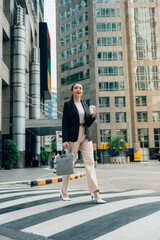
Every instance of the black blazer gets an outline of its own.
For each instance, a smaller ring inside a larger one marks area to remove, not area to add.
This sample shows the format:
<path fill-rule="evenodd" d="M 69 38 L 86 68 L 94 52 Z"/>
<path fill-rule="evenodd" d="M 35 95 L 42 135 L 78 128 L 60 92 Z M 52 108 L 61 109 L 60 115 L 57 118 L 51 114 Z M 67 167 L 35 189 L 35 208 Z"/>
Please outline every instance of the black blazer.
<path fill-rule="evenodd" d="M 63 142 L 67 142 L 72 141 L 70 142 L 75 142 L 78 140 L 79 130 L 79 125 L 80 123 L 78 110 L 73 100 L 71 100 L 64 103 L 63 115 L 62 122 L 62 134 Z M 84 109 L 85 115 L 85 133 L 88 140 L 91 141 L 91 136 L 88 128 L 91 126 L 95 119 L 95 116 L 93 119 L 89 111 L 89 108 L 87 104 L 83 102 L 82 101 L 82 105 Z"/>

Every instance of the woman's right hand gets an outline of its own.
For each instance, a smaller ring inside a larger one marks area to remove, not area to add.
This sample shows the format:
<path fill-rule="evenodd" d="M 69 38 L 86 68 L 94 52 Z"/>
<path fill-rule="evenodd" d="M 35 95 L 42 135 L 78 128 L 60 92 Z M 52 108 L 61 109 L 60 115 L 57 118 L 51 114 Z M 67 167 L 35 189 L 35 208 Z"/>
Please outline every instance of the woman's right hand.
<path fill-rule="evenodd" d="M 63 145 L 63 149 L 64 149 L 69 147 L 69 143 L 67 142 L 63 142 L 62 147 Z"/>

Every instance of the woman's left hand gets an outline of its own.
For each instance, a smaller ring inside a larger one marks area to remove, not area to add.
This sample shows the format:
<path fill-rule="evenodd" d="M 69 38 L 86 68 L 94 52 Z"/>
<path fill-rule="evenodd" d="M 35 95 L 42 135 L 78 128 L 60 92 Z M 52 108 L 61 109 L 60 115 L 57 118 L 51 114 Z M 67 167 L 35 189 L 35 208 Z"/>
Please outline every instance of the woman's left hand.
<path fill-rule="evenodd" d="M 94 118 L 96 114 L 96 107 L 95 105 L 93 109 L 94 113 L 90 115 L 93 117 L 91 118 Z"/>

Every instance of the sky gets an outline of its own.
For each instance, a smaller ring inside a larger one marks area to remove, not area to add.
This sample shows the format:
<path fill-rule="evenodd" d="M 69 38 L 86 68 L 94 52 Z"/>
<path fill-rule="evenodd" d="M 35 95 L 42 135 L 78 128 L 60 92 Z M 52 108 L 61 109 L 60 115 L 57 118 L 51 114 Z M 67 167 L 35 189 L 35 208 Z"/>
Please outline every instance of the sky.
<path fill-rule="evenodd" d="M 48 27 L 50 35 L 51 43 L 51 82 L 52 90 L 53 92 L 56 88 L 57 90 L 57 79 L 56 62 L 56 22 L 55 5 L 55 1 L 57 0 L 44 0 L 44 21 L 47 22 Z"/>

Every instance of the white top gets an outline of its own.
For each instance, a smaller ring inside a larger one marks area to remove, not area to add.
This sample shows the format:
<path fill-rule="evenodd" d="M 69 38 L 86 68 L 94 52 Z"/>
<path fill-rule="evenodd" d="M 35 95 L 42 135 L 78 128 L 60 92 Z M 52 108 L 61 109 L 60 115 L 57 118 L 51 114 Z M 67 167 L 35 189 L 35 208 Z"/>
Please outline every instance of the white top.
<path fill-rule="evenodd" d="M 76 106 L 78 110 L 80 121 L 80 123 L 84 123 L 85 121 L 85 113 L 83 107 L 81 103 L 75 103 Z"/>

